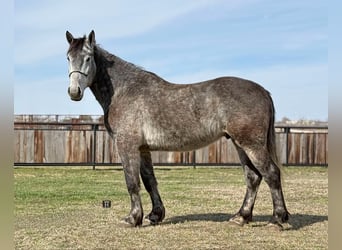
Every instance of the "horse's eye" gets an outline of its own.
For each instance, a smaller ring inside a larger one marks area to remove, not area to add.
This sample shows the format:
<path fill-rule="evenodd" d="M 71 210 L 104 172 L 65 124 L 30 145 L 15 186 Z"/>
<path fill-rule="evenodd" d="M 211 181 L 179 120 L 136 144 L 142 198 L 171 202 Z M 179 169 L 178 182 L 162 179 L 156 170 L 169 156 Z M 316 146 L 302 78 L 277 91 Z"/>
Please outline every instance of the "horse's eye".
<path fill-rule="evenodd" d="M 69 55 L 68 57 L 67 55 L 67 60 L 70 61 Z"/>
<path fill-rule="evenodd" d="M 86 62 L 89 62 L 90 61 L 90 57 L 87 57 Z"/>

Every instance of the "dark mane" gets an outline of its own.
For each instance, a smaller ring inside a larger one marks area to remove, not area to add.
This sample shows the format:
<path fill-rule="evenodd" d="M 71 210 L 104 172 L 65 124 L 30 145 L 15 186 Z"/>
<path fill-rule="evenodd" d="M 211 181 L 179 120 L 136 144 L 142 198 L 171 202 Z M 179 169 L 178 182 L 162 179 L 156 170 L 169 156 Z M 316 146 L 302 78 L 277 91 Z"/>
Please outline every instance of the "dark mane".
<path fill-rule="evenodd" d="M 100 69 L 104 67 L 107 68 L 109 61 L 112 64 L 108 66 L 112 66 L 114 62 L 121 65 L 127 70 L 131 72 L 141 72 L 144 74 L 152 76 L 157 78 L 161 78 L 156 74 L 154 73 L 144 69 L 144 68 L 138 65 L 128 62 L 117 56 L 113 54 L 112 54 L 104 49 L 98 44 L 94 47 L 95 56 L 97 60 L 96 61 L 97 64 L 102 64 L 104 63 L 106 65 L 98 65 Z M 98 59 L 102 58 L 102 60 Z"/>
<path fill-rule="evenodd" d="M 72 42 L 71 42 L 67 53 L 74 53 L 81 49 L 82 49 L 83 46 L 86 39 L 86 36 L 84 36 L 81 38 L 73 39 Z"/>

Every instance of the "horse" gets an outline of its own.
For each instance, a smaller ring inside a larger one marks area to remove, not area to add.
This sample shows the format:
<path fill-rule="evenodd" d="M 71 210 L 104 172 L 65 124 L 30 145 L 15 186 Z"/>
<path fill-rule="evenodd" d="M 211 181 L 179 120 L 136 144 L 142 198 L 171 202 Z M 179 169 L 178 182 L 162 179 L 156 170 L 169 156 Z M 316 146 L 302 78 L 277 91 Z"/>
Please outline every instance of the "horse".
<path fill-rule="evenodd" d="M 274 127 L 275 111 L 273 101 L 269 92 L 260 85 L 252 81 L 236 77 L 223 77 L 190 84 L 177 84 L 166 81 L 154 73 L 147 71 L 108 52 L 96 44 L 94 30 L 87 36 L 76 38 L 67 30 L 66 37 L 69 47 L 67 53 L 69 72 L 69 82 L 68 93 L 71 100 L 81 101 L 85 90 L 88 86 L 104 111 L 104 124 L 109 134 L 115 143 L 122 163 L 126 183 L 131 202 L 131 209 L 124 222 L 133 227 L 141 226 L 143 222 L 143 208 L 140 195 L 140 177 L 152 201 L 152 210 L 145 218 L 152 226 L 161 223 L 165 216 L 165 208 L 158 190 L 151 157 L 151 151 L 186 151 L 195 150 L 214 142 L 223 136 L 232 141 L 237 150 L 244 173 L 247 188 L 241 208 L 229 219 L 229 223 L 241 226 L 252 221 L 252 213 L 259 185 L 263 178 L 269 186 L 273 203 L 273 214 L 268 224 L 281 230 L 290 217 L 286 207 L 282 189 L 281 166 L 278 160 L 275 141 L 275 131 Z"/>

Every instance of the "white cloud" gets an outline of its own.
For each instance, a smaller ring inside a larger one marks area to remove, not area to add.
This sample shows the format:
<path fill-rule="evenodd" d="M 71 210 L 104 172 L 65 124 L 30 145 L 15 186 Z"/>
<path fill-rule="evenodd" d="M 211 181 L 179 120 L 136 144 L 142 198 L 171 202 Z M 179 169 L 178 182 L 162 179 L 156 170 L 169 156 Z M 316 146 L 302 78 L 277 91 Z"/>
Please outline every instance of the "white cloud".
<path fill-rule="evenodd" d="M 77 36 L 80 36 L 91 31 L 91 28 L 95 30 L 99 41 L 112 38 L 116 38 L 140 34 L 175 18 L 180 15 L 184 15 L 196 9 L 215 4 L 223 0 L 210 0 L 188 1 L 177 0 L 173 1 L 145 1 L 144 3 L 135 1 L 105 1 L 94 4 L 94 1 L 62 1 L 40 1 L 38 6 L 30 2 L 18 4 L 15 11 L 15 30 L 16 34 L 15 45 L 16 49 L 15 58 L 15 63 L 20 64 L 30 63 L 50 57 L 65 51 L 66 44 L 65 35 L 65 31 L 68 30 Z"/>

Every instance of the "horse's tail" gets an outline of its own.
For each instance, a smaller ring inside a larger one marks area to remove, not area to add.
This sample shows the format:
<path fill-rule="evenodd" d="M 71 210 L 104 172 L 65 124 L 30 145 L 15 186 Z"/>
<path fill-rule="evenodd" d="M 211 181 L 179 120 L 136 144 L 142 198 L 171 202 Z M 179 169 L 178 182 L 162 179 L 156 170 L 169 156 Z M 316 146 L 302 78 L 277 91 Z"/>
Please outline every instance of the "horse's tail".
<path fill-rule="evenodd" d="M 274 124 L 275 120 L 275 110 L 272 98 L 269 95 L 270 99 L 270 111 L 269 126 L 268 130 L 267 147 L 272 163 L 273 164 L 278 167 L 281 173 L 282 171 L 282 165 L 279 160 L 278 155 L 276 141 L 276 136 Z"/>

